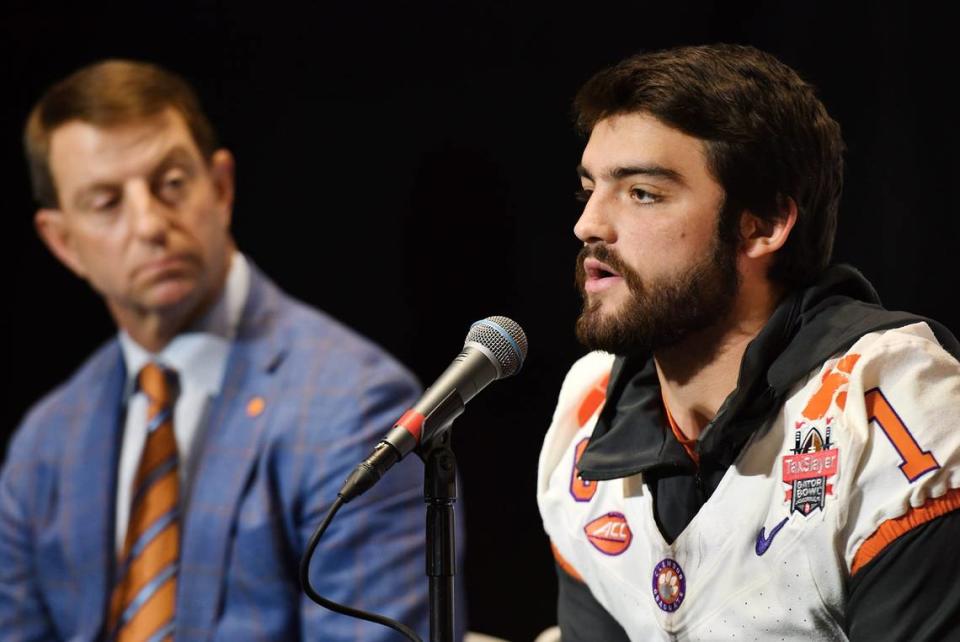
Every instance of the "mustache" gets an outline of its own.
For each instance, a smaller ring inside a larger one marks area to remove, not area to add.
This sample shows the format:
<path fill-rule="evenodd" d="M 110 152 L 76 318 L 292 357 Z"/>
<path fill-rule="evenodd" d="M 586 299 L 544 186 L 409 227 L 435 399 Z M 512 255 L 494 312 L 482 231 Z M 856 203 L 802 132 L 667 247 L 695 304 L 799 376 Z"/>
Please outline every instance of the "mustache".
<path fill-rule="evenodd" d="M 597 243 L 583 246 L 577 255 L 575 276 L 578 289 L 583 293 L 586 280 L 586 272 L 584 266 L 584 259 L 593 258 L 604 263 L 623 277 L 629 286 L 636 288 L 640 286 L 641 280 L 636 272 L 613 250 L 606 245 Z"/>

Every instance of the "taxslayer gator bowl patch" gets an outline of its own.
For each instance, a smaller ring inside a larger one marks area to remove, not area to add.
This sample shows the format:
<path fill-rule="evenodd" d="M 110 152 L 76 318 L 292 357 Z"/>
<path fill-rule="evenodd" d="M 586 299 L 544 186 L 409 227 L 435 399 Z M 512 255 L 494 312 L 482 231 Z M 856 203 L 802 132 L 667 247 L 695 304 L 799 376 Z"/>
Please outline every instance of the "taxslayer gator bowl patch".
<path fill-rule="evenodd" d="M 678 563 L 674 559 L 666 558 L 659 562 L 655 567 L 652 580 L 652 593 L 655 601 L 661 610 L 672 613 L 680 607 L 684 599 L 686 586 L 684 572 Z"/>
<path fill-rule="evenodd" d="M 615 512 L 611 512 L 593 520 L 584 527 L 584 531 L 591 544 L 600 551 L 608 555 L 619 555 L 627 549 L 632 541 L 632 533 L 623 514 Z"/>
<path fill-rule="evenodd" d="M 782 482 L 790 487 L 786 491 L 784 502 L 789 502 L 791 513 L 798 512 L 807 517 L 815 510 L 824 508 L 826 496 L 833 494 L 833 485 L 827 482 L 839 471 L 839 452 L 831 443 L 831 420 L 828 416 L 825 421 L 824 431 L 803 421 L 796 422 L 795 445 L 790 454 L 782 457 Z"/>

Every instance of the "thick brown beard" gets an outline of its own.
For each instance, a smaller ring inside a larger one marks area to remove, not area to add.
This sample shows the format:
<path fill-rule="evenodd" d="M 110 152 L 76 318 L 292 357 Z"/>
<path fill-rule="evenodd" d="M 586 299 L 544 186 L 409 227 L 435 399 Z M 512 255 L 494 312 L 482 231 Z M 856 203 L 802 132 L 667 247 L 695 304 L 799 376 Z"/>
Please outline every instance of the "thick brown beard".
<path fill-rule="evenodd" d="M 601 244 L 585 246 L 577 257 L 576 282 L 584 302 L 583 310 L 576 324 L 576 333 L 580 342 L 589 349 L 605 351 L 620 355 L 644 355 L 676 344 L 692 333 L 705 329 L 724 319 L 731 309 L 739 284 L 739 278 L 736 266 L 736 245 L 724 241 L 716 234 L 709 254 L 681 273 L 644 284 L 640 276 L 612 250 Z M 586 257 L 593 257 L 603 262 L 622 276 L 629 291 L 629 298 L 617 312 L 602 314 L 599 300 L 591 303 L 584 287 L 586 278 L 583 262 Z"/>

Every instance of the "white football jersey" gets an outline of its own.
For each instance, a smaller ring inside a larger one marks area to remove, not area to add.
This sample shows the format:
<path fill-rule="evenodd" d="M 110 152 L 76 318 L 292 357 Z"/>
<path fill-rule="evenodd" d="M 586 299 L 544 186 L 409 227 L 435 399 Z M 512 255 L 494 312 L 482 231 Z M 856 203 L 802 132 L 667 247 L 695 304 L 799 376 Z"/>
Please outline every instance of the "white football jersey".
<path fill-rule="evenodd" d="M 844 640 L 845 580 L 901 533 L 960 506 L 960 364 L 939 346 L 927 324 L 918 324 L 865 335 L 846 352 L 831 359 L 794 388 L 768 427 L 752 436 L 708 500 L 673 543 L 666 544 L 655 522 L 652 497 L 641 475 L 606 481 L 583 481 L 576 474 L 576 464 L 594 429 L 614 356 L 592 352 L 577 362 L 567 376 L 539 460 L 538 501 L 545 529 L 558 552 L 584 580 L 600 604 L 621 624 L 632 640 Z"/>

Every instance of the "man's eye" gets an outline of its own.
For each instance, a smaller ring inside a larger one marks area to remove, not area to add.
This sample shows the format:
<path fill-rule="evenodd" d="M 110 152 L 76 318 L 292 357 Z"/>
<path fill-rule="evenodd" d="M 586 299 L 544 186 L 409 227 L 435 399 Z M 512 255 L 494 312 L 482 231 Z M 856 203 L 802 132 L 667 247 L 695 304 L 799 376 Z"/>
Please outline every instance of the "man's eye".
<path fill-rule="evenodd" d="M 659 201 L 659 196 L 640 188 L 634 188 L 630 190 L 632 198 L 642 204 L 652 204 Z"/>
<path fill-rule="evenodd" d="M 120 200 L 117 196 L 111 196 L 109 197 L 104 197 L 96 199 L 91 203 L 90 209 L 95 212 L 102 213 L 108 213 L 114 211 L 119 204 Z"/>
<path fill-rule="evenodd" d="M 164 200 L 175 200 L 181 197 L 187 186 L 186 176 L 180 172 L 176 172 L 168 175 L 163 179 L 160 185 L 161 195 Z"/>
<path fill-rule="evenodd" d="M 581 189 L 576 191 L 574 195 L 576 200 L 582 203 L 586 203 L 590 198 L 592 194 L 592 190 L 585 189 Z"/>

